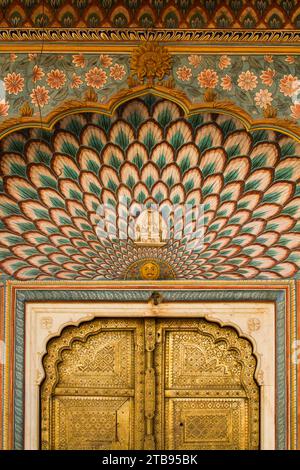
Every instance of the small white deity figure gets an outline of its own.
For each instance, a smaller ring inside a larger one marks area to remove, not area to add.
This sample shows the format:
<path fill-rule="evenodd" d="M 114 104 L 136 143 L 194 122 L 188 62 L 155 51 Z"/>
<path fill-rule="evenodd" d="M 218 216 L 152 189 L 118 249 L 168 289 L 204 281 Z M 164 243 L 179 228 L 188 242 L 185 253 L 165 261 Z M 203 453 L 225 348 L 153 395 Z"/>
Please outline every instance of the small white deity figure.
<path fill-rule="evenodd" d="M 159 211 L 152 208 L 148 208 L 143 211 L 136 219 L 134 231 L 135 231 L 135 244 L 142 246 L 164 246 L 167 242 L 166 238 L 168 232 L 166 224 L 162 216 Z"/>

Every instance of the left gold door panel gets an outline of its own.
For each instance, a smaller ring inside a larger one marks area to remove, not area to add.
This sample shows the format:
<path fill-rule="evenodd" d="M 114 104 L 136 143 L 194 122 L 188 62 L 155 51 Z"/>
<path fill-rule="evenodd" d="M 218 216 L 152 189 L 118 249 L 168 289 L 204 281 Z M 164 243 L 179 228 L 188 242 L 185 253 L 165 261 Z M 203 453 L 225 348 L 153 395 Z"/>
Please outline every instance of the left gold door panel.
<path fill-rule="evenodd" d="M 87 322 L 77 327 L 72 326 L 65 328 L 61 336 L 50 341 L 48 345 L 48 352 L 44 358 L 44 366 L 46 373 L 46 378 L 42 385 L 41 396 L 42 425 L 41 430 L 41 448 L 62 450 L 73 449 L 93 449 L 98 450 L 123 449 L 143 449 L 144 433 L 144 378 L 145 374 L 144 351 L 144 320 L 98 319 L 91 322 Z"/>

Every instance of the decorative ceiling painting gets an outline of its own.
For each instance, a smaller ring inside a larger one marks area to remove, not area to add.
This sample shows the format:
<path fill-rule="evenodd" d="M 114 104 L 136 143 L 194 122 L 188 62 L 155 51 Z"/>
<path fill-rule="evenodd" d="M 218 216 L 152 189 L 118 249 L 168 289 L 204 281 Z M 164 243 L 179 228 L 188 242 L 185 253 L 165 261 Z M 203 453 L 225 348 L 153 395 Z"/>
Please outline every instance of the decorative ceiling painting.
<path fill-rule="evenodd" d="M 233 55 L 182 54 L 172 57 L 168 86 L 182 91 L 193 104 L 221 102 L 231 109 L 234 104 L 254 118 L 287 118 L 293 123 L 300 122 L 300 110 L 299 97 L 300 57 L 296 55 Z M 126 90 L 132 85 L 130 81 L 131 59 L 130 54 L 98 54 L 92 53 L 64 54 L 13 53 L 0 55 L 0 75 L 2 79 L 2 100 L 0 100 L 0 125 L 7 118 L 18 118 L 34 116 L 47 115 L 67 100 L 90 102 L 106 103 L 120 90 Z"/>
<path fill-rule="evenodd" d="M 149 265 L 141 267 L 145 272 L 168 273 L 179 279 L 277 279 L 293 277 L 300 271 L 300 159 L 300 143 L 286 135 L 270 130 L 248 131 L 239 119 L 213 112 L 205 112 L 186 117 L 181 107 L 173 102 L 148 94 L 142 98 L 130 100 L 119 106 L 111 117 L 96 113 L 82 113 L 66 117 L 57 122 L 53 130 L 25 129 L 10 134 L 1 140 L 1 194 L 0 198 L 1 220 L 1 269 L 8 275 L 20 280 L 34 279 L 41 280 L 57 278 L 74 280 L 105 279 L 125 279 L 131 267 L 146 259 Z M 171 226 L 170 237 L 164 246 L 138 246 L 133 239 L 118 236 L 103 238 L 97 229 L 100 222 L 104 228 L 113 222 L 111 213 L 102 217 L 99 207 L 107 204 L 116 209 L 118 235 L 122 232 L 122 212 L 120 206 L 122 198 L 149 207 L 154 204 L 159 208 L 176 204 L 201 204 L 203 208 L 203 238 L 201 247 L 191 248 L 189 236 L 183 236 L 181 221 Z"/>
<path fill-rule="evenodd" d="M 0 20 L 3 27 L 18 28 L 40 27 L 56 28 L 101 28 L 163 28 L 167 29 L 180 28 L 192 29 L 211 28 L 229 28 L 233 29 L 242 28 L 283 29 L 300 28 L 300 8 L 297 0 L 201 0 L 196 2 L 192 0 L 152 0 L 145 2 L 138 0 L 127 0 L 123 2 L 116 0 L 45 0 L 41 2 L 37 0 L 0 0 L 1 13 Z"/>

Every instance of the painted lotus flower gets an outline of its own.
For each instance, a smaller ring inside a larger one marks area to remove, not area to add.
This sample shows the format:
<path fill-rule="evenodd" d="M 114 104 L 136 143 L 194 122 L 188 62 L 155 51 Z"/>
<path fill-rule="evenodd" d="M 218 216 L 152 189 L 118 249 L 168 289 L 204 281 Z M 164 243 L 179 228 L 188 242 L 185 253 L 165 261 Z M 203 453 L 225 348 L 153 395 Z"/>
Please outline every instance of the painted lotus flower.
<path fill-rule="evenodd" d="M 126 74 L 125 68 L 124 66 L 117 63 L 114 66 L 110 67 L 110 77 L 111 77 L 115 80 L 121 81 L 124 77 Z"/>
<path fill-rule="evenodd" d="M 34 83 L 35 83 L 43 78 L 45 74 L 43 70 L 39 65 L 35 65 L 33 68 L 32 75 L 32 79 Z"/>
<path fill-rule="evenodd" d="M 72 55 L 72 63 L 74 63 L 76 67 L 84 68 L 86 64 L 85 58 L 83 54 L 74 54 L 76 55 Z"/>
<path fill-rule="evenodd" d="M 253 90 L 257 85 L 257 76 L 252 72 L 248 70 L 249 71 L 242 72 L 239 76 L 238 81 L 238 85 L 242 90 L 247 91 Z"/>
<path fill-rule="evenodd" d="M 291 111 L 291 114 L 292 118 L 297 119 L 295 120 L 300 120 L 300 103 L 297 103 L 295 104 L 290 107 Z"/>
<path fill-rule="evenodd" d="M 35 106 L 43 108 L 44 106 L 48 104 L 49 100 L 49 91 L 43 86 L 38 86 L 34 89 L 33 89 L 31 95 L 30 93 L 31 101 Z"/>
<path fill-rule="evenodd" d="M 200 55 L 196 55 L 194 54 L 189 56 L 188 55 L 188 60 L 189 64 L 195 68 L 197 68 L 200 64 L 202 60 L 202 57 Z"/>
<path fill-rule="evenodd" d="M 71 83 L 71 87 L 72 89 L 77 88 L 79 88 L 82 83 L 83 83 L 82 79 L 75 73 L 73 73 Z"/>
<path fill-rule="evenodd" d="M 111 66 L 113 62 L 112 58 L 108 55 L 101 54 L 100 57 L 100 63 L 102 67 L 107 68 Z"/>
<path fill-rule="evenodd" d="M 219 63 L 219 65 L 218 63 L 220 69 L 222 70 L 230 66 L 231 65 L 231 61 L 230 57 L 229 57 L 226 55 L 222 55 L 220 58 Z"/>
<path fill-rule="evenodd" d="M 272 63 L 273 61 L 273 56 L 271 55 L 265 55 L 264 58 L 265 61 L 269 63 Z"/>
<path fill-rule="evenodd" d="M 18 73 L 12 72 L 14 73 L 8 73 L 4 78 L 4 84 L 5 88 L 8 93 L 8 94 L 12 94 L 16 95 L 23 91 L 24 85 L 24 78 L 20 75 L 22 74 Z"/>
<path fill-rule="evenodd" d="M 107 76 L 106 72 L 102 69 L 95 66 L 95 67 L 89 70 L 85 75 L 85 77 L 87 85 L 97 89 L 99 89 L 103 87 L 107 80 Z"/>
<path fill-rule="evenodd" d="M 261 89 L 260 91 L 255 94 L 255 98 L 254 99 L 256 103 L 257 106 L 263 109 L 265 109 L 270 105 L 273 100 L 272 93 L 271 93 L 266 89 Z"/>
<path fill-rule="evenodd" d="M 297 77 L 290 74 L 288 75 L 284 75 L 284 76 L 280 81 L 280 91 L 284 96 L 288 96 L 290 97 L 297 93 L 297 90 L 298 92 L 300 86 L 300 82 Z"/>
<path fill-rule="evenodd" d="M 190 81 L 191 77 L 192 77 L 192 73 L 191 69 L 185 66 L 178 68 L 178 70 L 176 72 L 178 78 L 183 81 Z"/>
<path fill-rule="evenodd" d="M 35 61 L 37 59 L 38 55 L 37 53 L 29 53 L 28 56 L 28 60 L 31 61 Z"/>
<path fill-rule="evenodd" d="M 294 64 L 295 62 L 295 57 L 293 56 L 287 56 L 285 60 L 286 62 L 290 64 Z"/>
<path fill-rule="evenodd" d="M 47 75 L 47 82 L 50 87 L 51 88 L 55 89 L 59 89 L 63 87 L 66 81 L 66 77 L 65 73 L 61 70 L 57 69 L 53 70 L 51 70 Z"/>
<path fill-rule="evenodd" d="M 276 74 L 275 70 L 268 68 L 268 69 L 263 71 L 260 76 L 260 78 L 263 84 L 268 86 L 272 86 L 273 82 L 274 82 L 274 78 Z"/>
<path fill-rule="evenodd" d="M 203 88 L 207 88 L 211 89 L 215 88 L 218 82 L 218 76 L 216 72 L 214 70 L 210 69 L 206 69 L 199 73 L 199 74 L 197 78 L 199 85 Z"/>
<path fill-rule="evenodd" d="M 232 78 L 227 74 L 225 76 L 221 78 L 221 86 L 225 91 L 229 91 L 231 90 L 233 86 L 232 82 Z"/>
<path fill-rule="evenodd" d="M 5 100 L 0 100 L 0 116 L 3 117 L 8 115 L 8 111 L 10 106 Z"/>

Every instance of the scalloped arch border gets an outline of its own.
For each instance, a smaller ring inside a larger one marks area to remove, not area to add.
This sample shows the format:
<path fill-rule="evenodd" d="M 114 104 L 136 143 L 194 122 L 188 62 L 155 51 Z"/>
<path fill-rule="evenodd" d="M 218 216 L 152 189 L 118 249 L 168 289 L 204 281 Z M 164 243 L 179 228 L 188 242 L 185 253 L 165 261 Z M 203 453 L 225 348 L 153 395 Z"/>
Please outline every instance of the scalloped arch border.
<path fill-rule="evenodd" d="M 270 130 L 284 134 L 300 142 L 300 126 L 289 120 L 275 118 L 253 119 L 250 114 L 230 101 L 220 101 L 196 103 L 192 103 L 184 92 L 179 90 L 157 85 L 150 87 L 147 85 L 141 85 L 128 89 L 124 89 L 114 94 L 106 104 L 95 102 L 81 101 L 73 100 L 67 101 L 57 107 L 41 120 L 33 117 L 22 117 L 7 119 L 0 124 L 0 140 L 10 134 L 23 129 L 34 128 L 40 128 L 46 130 L 52 130 L 55 124 L 60 120 L 67 116 L 81 113 L 90 112 L 112 116 L 116 109 L 123 104 L 133 99 L 142 97 L 149 94 L 172 101 L 182 108 L 186 117 L 207 112 L 214 112 L 220 114 L 228 115 L 241 121 L 247 131 Z"/>

